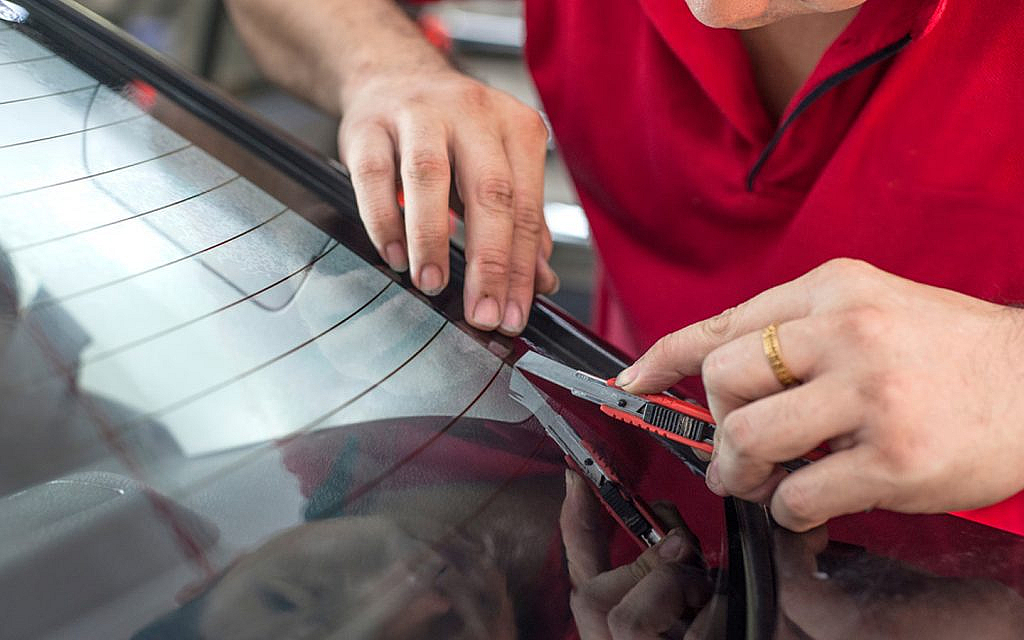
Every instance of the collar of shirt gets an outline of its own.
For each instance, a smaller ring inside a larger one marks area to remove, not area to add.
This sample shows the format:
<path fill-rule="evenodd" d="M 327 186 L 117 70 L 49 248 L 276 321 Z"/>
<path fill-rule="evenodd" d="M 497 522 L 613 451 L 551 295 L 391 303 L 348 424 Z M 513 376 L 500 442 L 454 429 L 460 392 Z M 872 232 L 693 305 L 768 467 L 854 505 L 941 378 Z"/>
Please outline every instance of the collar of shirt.
<path fill-rule="evenodd" d="M 645 13 L 668 45 L 691 72 L 725 116 L 742 136 L 755 145 L 768 144 L 778 127 L 763 108 L 750 108 L 762 104 L 753 78 L 748 56 L 736 31 L 729 29 L 709 29 L 686 11 L 681 11 L 679 0 L 638 0 Z M 906 39 L 916 39 L 926 34 L 942 16 L 947 0 L 867 0 L 852 22 L 826 52 L 807 81 L 790 102 L 780 121 L 785 123 L 809 96 L 838 74 L 856 72 L 858 65 L 867 64 L 890 48 L 897 48 Z"/>

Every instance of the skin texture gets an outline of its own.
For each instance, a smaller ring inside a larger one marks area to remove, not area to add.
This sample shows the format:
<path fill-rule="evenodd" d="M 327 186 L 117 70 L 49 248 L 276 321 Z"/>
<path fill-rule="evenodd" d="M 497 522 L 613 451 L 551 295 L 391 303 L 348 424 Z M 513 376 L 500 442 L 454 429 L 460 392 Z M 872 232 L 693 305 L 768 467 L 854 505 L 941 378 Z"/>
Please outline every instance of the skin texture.
<path fill-rule="evenodd" d="M 1024 312 L 896 277 L 857 260 L 836 259 L 796 280 L 783 284 L 715 317 L 666 336 L 619 376 L 618 383 L 636 394 L 662 391 L 688 375 L 702 374 L 711 412 L 718 423 L 715 452 L 706 476 L 713 492 L 767 503 L 780 525 L 802 532 L 838 515 L 877 508 L 913 513 L 953 511 L 980 507 L 1003 500 L 1024 488 L 1024 395 Z M 761 346 L 761 329 L 776 322 L 784 363 L 803 384 L 785 390 L 775 377 Z M 802 455 L 825 441 L 833 453 L 788 475 L 776 464 Z"/>
<path fill-rule="evenodd" d="M 831 13 L 846 10 L 863 4 L 865 0 L 686 0 L 687 4 L 697 19 L 709 26 L 719 28 L 746 29 L 759 27 L 795 16 L 818 13 Z"/>
<path fill-rule="evenodd" d="M 827 13 L 812 13 L 793 16 L 758 28 L 743 30 L 739 35 L 749 55 L 754 78 L 763 103 L 772 119 L 778 120 L 793 97 L 811 74 L 824 53 L 854 18 L 859 10 L 859 6 L 842 11 Z"/>
<path fill-rule="evenodd" d="M 229 0 L 228 6 L 240 32 L 260 66 L 271 79 L 330 113 L 344 116 L 338 135 L 339 155 L 350 171 L 361 215 L 369 235 L 383 259 L 396 271 L 409 271 L 414 284 L 427 295 L 438 294 L 449 283 L 449 202 L 459 198 L 465 206 L 467 274 L 463 295 L 467 321 L 475 327 L 515 335 L 525 327 L 534 293 L 553 293 L 559 280 L 548 264 L 553 243 L 543 218 L 543 171 L 548 133 L 538 113 L 510 96 L 486 86 L 454 70 L 391 0 L 326 0 L 314 3 L 283 3 L 270 0 Z M 849 17 L 837 12 L 857 6 L 863 0 L 689 0 L 692 11 L 707 24 L 737 28 L 759 27 L 784 19 L 798 20 L 789 30 L 760 34 L 747 43 L 768 110 L 777 115 Z M 404 213 L 396 203 L 399 187 L 405 196 Z"/>
<path fill-rule="evenodd" d="M 534 292 L 553 293 L 559 281 L 547 263 L 553 246 L 542 214 L 544 162 L 548 132 L 539 114 L 517 100 L 455 71 L 390 0 L 332 0 L 314 3 L 282 3 L 269 0 L 233 0 L 227 6 L 258 63 L 271 79 L 333 114 L 344 116 L 338 139 L 340 157 L 350 170 L 361 215 L 371 239 L 384 259 L 396 271 L 410 270 L 413 283 L 427 295 L 439 294 L 449 283 L 449 206 L 453 186 L 465 207 L 467 271 L 464 299 L 467 321 L 479 328 L 517 335 L 525 325 Z M 405 192 L 404 216 L 396 203 L 399 186 Z"/>

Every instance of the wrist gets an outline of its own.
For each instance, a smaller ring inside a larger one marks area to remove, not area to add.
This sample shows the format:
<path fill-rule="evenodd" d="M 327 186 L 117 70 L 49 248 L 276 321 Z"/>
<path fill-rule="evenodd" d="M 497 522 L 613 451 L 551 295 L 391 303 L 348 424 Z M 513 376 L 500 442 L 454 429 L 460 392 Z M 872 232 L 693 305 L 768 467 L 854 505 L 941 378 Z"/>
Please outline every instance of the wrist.
<path fill-rule="evenodd" d="M 349 65 L 337 75 L 337 96 L 339 111 L 344 114 L 348 106 L 363 92 L 375 85 L 390 85 L 395 86 L 406 78 L 422 79 L 437 74 L 457 73 L 454 69 L 438 51 L 425 51 L 420 55 L 411 55 L 413 52 L 403 52 L 402 56 L 369 58 L 361 62 Z M 428 49 L 432 45 L 425 44 Z"/>
<path fill-rule="evenodd" d="M 337 67 L 328 71 L 334 77 L 340 111 L 344 113 L 346 105 L 350 104 L 354 97 L 370 86 L 381 81 L 395 80 L 408 77 L 422 77 L 440 73 L 454 72 L 454 69 L 443 54 L 423 37 L 416 26 L 403 15 L 400 22 L 396 22 L 379 32 L 357 52 L 332 57 Z"/>

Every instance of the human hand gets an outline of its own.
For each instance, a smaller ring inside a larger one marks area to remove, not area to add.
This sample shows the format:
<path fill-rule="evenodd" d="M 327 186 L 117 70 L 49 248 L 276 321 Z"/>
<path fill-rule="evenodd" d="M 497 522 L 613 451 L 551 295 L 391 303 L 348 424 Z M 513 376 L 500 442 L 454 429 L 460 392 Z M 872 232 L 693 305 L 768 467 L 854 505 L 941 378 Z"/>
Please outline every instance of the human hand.
<path fill-rule="evenodd" d="M 570 605 L 581 640 L 682 638 L 691 620 L 710 599 L 711 586 L 697 542 L 674 510 L 670 513 L 660 506 L 655 506 L 663 520 L 671 521 L 675 528 L 655 546 L 646 550 L 632 563 L 613 569 L 608 566 L 607 516 L 581 477 L 567 469 L 566 476 L 566 496 L 561 512 L 560 521 L 572 590 Z"/>
<path fill-rule="evenodd" d="M 465 207 L 467 269 L 464 292 L 465 315 L 470 324 L 484 330 L 500 329 L 505 334 L 516 335 L 525 327 L 534 292 L 553 293 L 559 280 L 548 264 L 553 244 L 543 216 L 543 187 L 547 129 L 538 113 L 510 96 L 486 86 L 445 66 L 430 62 L 425 68 L 407 67 L 397 70 L 377 70 L 363 79 L 348 80 L 341 101 L 344 115 L 339 133 L 339 155 L 350 170 L 360 213 L 372 242 L 388 264 L 399 272 L 410 268 L 413 284 L 428 295 L 436 295 L 448 285 L 449 205 L 452 178 Z M 399 178 L 405 195 L 404 219 L 397 205 L 396 186 Z"/>
<path fill-rule="evenodd" d="M 982 507 L 999 501 L 1024 488 L 1024 322 L 1021 311 L 900 278 L 858 261 L 840 259 L 828 263 L 791 282 L 775 287 L 728 311 L 664 337 L 617 379 L 631 393 L 661 392 L 684 376 L 702 373 L 710 409 L 717 422 L 715 454 L 707 472 L 708 485 L 715 493 L 769 503 L 776 521 L 795 531 L 807 530 L 834 516 L 878 507 L 905 512 L 937 512 Z M 776 322 L 784 362 L 802 385 L 783 389 L 763 353 L 761 329 Z M 801 455 L 827 441 L 833 453 L 788 475 L 777 464 Z"/>
<path fill-rule="evenodd" d="M 774 534 L 774 563 L 778 588 L 779 627 L 776 637 L 781 640 L 811 637 L 820 640 L 863 638 L 928 638 L 933 640 L 964 638 L 1018 638 L 1024 625 L 1024 599 L 1010 588 L 993 580 L 936 576 L 899 561 L 870 554 L 864 550 L 831 544 L 824 526 L 804 533 L 794 533 L 779 528 Z"/>

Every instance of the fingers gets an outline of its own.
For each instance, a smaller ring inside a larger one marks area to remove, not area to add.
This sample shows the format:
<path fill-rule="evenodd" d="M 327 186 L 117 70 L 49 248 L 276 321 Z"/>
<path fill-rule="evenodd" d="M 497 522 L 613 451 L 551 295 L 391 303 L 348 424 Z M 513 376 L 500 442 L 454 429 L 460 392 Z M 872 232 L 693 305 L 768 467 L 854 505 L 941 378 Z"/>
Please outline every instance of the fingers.
<path fill-rule="evenodd" d="M 550 266 L 547 259 L 538 254 L 536 266 L 536 276 L 535 289 L 536 293 L 547 295 L 553 295 L 560 289 L 560 280 L 556 273 Z"/>
<path fill-rule="evenodd" d="M 448 283 L 449 228 L 448 205 L 451 178 L 445 127 L 439 123 L 407 118 L 397 124 L 400 152 L 400 171 L 405 199 L 405 227 L 408 240 L 408 253 L 412 280 L 415 286 L 428 295 L 437 295 Z"/>
<path fill-rule="evenodd" d="M 507 299 L 500 328 L 503 333 L 515 335 L 523 331 L 532 302 L 539 258 L 543 257 L 544 248 L 542 242 L 546 227 L 543 210 L 544 168 L 546 130 L 538 115 L 534 129 L 516 130 L 503 137 L 513 178 L 514 190 L 514 229 Z"/>
<path fill-rule="evenodd" d="M 644 551 L 634 562 L 594 576 L 588 580 L 574 585 L 571 604 L 581 639 L 649 637 L 638 633 L 646 633 L 649 618 L 658 629 L 650 638 L 670 628 L 688 607 L 698 607 L 710 588 L 703 568 L 686 562 L 697 554 L 686 535 L 674 529 L 655 546 Z M 639 597 L 629 599 L 629 594 L 638 587 L 641 591 Z M 667 607 L 669 612 L 653 611 L 657 606 Z M 614 629 L 618 630 L 611 636 L 607 635 Z"/>
<path fill-rule="evenodd" d="M 505 318 L 513 254 L 513 239 L 516 225 L 515 212 L 516 183 L 502 141 L 495 133 L 481 129 L 462 130 L 456 135 L 453 152 L 457 160 L 456 183 L 466 208 L 466 249 L 467 269 L 464 296 L 466 317 L 470 324 L 485 330 L 497 329 Z M 528 265 L 518 264 L 518 268 L 532 277 L 534 268 L 533 257 L 537 246 L 533 243 Z M 525 317 L 525 308 L 519 314 Z"/>
<path fill-rule="evenodd" d="M 621 373 L 616 383 L 631 393 L 654 393 L 663 391 L 683 377 L 699 373 L 703 359 L 716 348 L 749 333 L 758 332 L 771 323 L 780 323 L 808 315 L 811 309 L 811 295 L 808 289 L 808 279 L 815 272 L 768 290 L 744 303 L 713 317 L 663 337 L 636 362 Z"/>
<path fill-rule="evenodd" d="M 576 589 L 608 568 L 607 539 L 603 509 L 586 485 L 586 481 L 570 469 L 566 469 L 566 496 L 561 509 L 560 518 L 560 526 L 565 547 L 568 569 L 572 585 Z"/>
<path fill-rule="evenodd" d="M 655 546 L 643 552 L 634 562 L 608 571 L 607 538 L 603 525 L 609 520 L 581 476 L 566 470 L 566 495 L 559 518 L 572 587 L 571 606 L 581 640 L 592 640 L 616 638 L 657 638 L 666 632 L 679 629 L 681 618 L 688 612 L 696 611 L 709 599 L 711 588 L 695 537 L 685 528 L 674 529 Z M 674 509 L 669 512 L 678 516 Z"/>
<path fill-rule="evenodd" d="M 778 394 L 771 395 L 731 411 L 719 424 L 716 434 L 715 461 L 721 492 L 752 501 L 761 501 L 767 498 L 765 484 L 777 470 L 776 464 L 802 456 L 822 443 L 840 435 L 854 432 L 863 418 L 857 391 L 840 374 L 832 374 Z"/>
<path fill-rule="evenodd" d="M 828 455 L 813 463 L 802 468 L 786 477 L 778 486 L 771 499 L 770 508 L 773 516 L 779 524 L 793 531 L 806 531 L 825 522 L 831 517 L 872 509 L 887 490 L 886 483 L 865 472 L 873 467 L 872 452 L 868 446 L 862 445 Z"/>
<path fill-rule="evenodd" d="M 621 599 L 619 604 L 609 612 L 608 622 L 612 635 L 616 640 L 656 638 L 662 638 L 665 633 L 678 627 L 681 619 L 690 618 L 711 598 L 711 585 L 704 571 L 697 567 L 669 561 L 657 566 Z"/>
<path fill-rule="evenodd" d="M 764 351 L 762 329 L 744 335 L 717 348 L 708 354 L 702 364 L 702 377 L 707 395 L 709 408 L 715 418 L 720 421 L 737 407 L 783 390 L 783 386 L 775 375 Z M 817 364 L 822 353 L 822 322 L 816 318 L 807 318 L 781 324 L 777 327 L 781 356 L 786 366 L 797 379 L 807 382 L 812 381 L 817 371 Z"/>
<path fill-rule="evenodd" d="M 665 528 L 669 530 L 679 528 L 685 529 L 687 533 L 690 533 L 677 508 L 673 503 L 666 501 L 656 501 L 650 504 L 650 508 L 660 524 Z"/>
<path fill-rule="evenodd" d="M 351 173 L 361 213 L 374 246 L 394 270 L 408 269 L 414 285 L 428 295 L 439 294 L 449 283 L 449 206 L 453 173 L 458 194 L 465 207 L 466 267 L 464 302 L 466 321 L 478 328 L 518 335 L 525 327 L 535 291 L 550 293 L 558 288 L 558 279 L 547 263 L 552 243 L 543 218 L 543 190 L 547 129 L 536 111 L 504 94 L 454 72 L 436 72 L 423 77 L 410 76 L 382 85 L 366 85 L 360 93 L 350 95 L 339 139 L 339 150 Z M 405 199 L 404 221 L 396 202 L 396 174 L 400 177 Z"/>
<path fill-rule="evenodd" d="M 360 215 L 370 238 L 378 252 L 394 271 L 403 272 L 409 269 L 404 224 L 397 202 L 395 154 L 393 141 L 387 130 L 382 127 L 373 125 L 364 127 L 351 132 L 340 133 L 339 149 L 349 169 Z"/>

